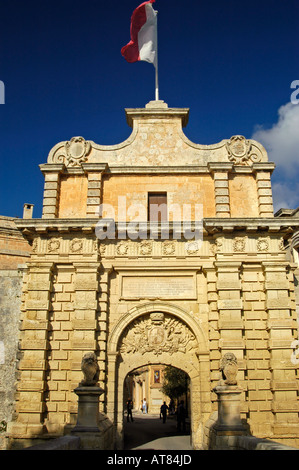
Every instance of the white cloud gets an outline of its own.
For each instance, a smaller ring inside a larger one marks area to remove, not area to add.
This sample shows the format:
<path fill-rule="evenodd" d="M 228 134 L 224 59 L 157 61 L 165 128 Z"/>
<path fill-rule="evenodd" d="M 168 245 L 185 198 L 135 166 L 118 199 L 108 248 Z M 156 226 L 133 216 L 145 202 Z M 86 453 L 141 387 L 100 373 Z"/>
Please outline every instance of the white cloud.
<path fill-rule="evenodd" d="M 272 185 L 274 212 L 282 208 L 294 209 L 298 207 L 299 203 L 299 183 L 295 182 L 291 185 L 287 182 L 273 182 Z"/>
<path fill-rule="evenodd" d="M 299 106 L 290 102 L 280 107 L 278 111 L 278 121 L 269 129 L 258 126 L 252 136 L 253 139 L 261 143 L 266 149 L 268 153 L 269 161 L 273 161 L 276 165 L 275 178 L 281 180 L 272 186 L 275 209 L 276 210 L 282 207 L 287 208 L 296 208 L 299 204 L 299 186 L 298 182 L 299 172 Z"/>

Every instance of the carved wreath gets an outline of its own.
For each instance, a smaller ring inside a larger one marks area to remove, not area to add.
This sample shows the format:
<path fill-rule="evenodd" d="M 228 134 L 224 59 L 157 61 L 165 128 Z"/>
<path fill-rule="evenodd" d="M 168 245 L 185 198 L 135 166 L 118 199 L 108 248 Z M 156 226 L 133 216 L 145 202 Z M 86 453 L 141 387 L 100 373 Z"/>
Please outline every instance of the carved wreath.
<path fill-rule="evenodd" d="M 268 239 L 264 238 L 259 238 L 257 242 L 257 250 L 261 252 L 262 251 L 268 251 L 269 247 L 269 243 Z"/>
<path fill-rule="evenodd" d="M 60 240 L 56 239 L 52 239 L 48 241 L 48 252 L 52 253 L 56 253 L 59 249 L 60 245 Z"/>
<path fill-rule="evenodd" d="M 75 239 L 70 242 L 70 251 L 73 253 L 77 253 L 81 252 L 81 251 L 83 247 L 83 241 L 79 239 Z"/>
<path fill-rule="evenodd" d="M 245 250 L 246 238 L 240 237 L 236 237 L 233 241 L 233 251 L 236 252 L 245 252 Z"/>

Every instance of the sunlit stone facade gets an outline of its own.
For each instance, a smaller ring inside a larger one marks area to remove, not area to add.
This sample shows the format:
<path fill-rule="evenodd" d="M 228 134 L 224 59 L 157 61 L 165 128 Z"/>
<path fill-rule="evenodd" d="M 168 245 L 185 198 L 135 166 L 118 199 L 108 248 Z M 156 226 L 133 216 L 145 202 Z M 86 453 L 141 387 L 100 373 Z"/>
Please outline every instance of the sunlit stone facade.
<path fill-rule="evenodd" d="M 100 369 L 100 386 L 105 390 L 100 399 L 100 411 L 115 427 L 115 443 L 122 448 L 124 405 L 124 384 L 129 373 L 141 367 L 173 365 L 185 371 L 190 377 L 191 443 L 196 450 L 206 442 L 205 424 L 217 409 L 216 396 L 212 390 L 218 384 L 220 359 L 228 351 L 238 358 L 238 383 L 241 388 L 241 416 L 249 425 L 252 434 L 299 446 L 298 406 L 298 366 L 293 344 L 297 339 L 297 320 L 293 272 L 296 267 L 294 262 L 286 257 L 285 247 L 299 223 L 297 218 L 274 217 L 270 177 L 274 167 L 260 143 L 236 135 L 215 145 L 195 144 L 186 137 L 182 129 L 188 123 L 188 109 L 169 108 L 162 100 L 147 103 L 144 109 L 126 109 L 127 123 L 133 129 L 130 137 L 119 145 L 103 146 L 79 137 L 58 144 L 50 151 L 47 162 L 39 166 L 45 179 L 42 219 L 20 219 L 15 224 L 33 247 L 24 278 L 21 313 L 22 318 L 15 417 L 8 429 L 10 440 L 31 439 L 49 433 L 54 436 L 68 431 L 76 423 L 77 398 L 73 391 L 81 379 L 80 362 L 85 351 L 95 351 Z M 157 224 L 150 223 L 150 196 L 163 196 L 167 210 Z M 185 221 L 185 230 L 177 231 Z"/>

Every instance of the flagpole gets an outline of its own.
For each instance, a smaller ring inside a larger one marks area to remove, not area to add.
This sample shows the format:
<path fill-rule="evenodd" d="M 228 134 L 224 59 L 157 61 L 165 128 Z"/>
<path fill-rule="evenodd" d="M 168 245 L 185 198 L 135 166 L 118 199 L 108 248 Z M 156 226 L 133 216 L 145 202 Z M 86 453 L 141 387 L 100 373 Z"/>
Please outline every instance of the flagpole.
<path fill-rule="evenodd" d="M 158 71 L 158 10 L 157 13 L 157 18 L 156 37 L 156 55 L 155 74 L 155 100 L 158 101 L 159 101 L 159 90 Z"/>
<path fill-rule="evenodd" d="M 159 101 L 159 92 L 158 75 L 158 65 L 157 63 L 155 70 L 155 100 L 158 101 Z"/>

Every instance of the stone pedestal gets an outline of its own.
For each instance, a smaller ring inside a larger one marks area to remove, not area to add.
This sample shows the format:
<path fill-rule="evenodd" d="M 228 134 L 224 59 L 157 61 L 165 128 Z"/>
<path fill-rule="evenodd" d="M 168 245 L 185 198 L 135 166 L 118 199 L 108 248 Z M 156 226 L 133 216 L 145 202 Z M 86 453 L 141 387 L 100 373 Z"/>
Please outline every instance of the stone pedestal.
<path fill-rule="evenodd" d="M 217 386 L 214 390 L 218 397 L 218 420 L 216 426 L 218 431 L 246 431 L 241 421 L 240 414 L 240 395 L 243 391 L 237 387 L 239 386 L 229 385 L 225 385 L 221 386 Z"/>
<path fill-rule="evenodd" d="M 78 386 L 74 391 L 78 397 L 78 409 L 77 422 L 75 428 L 73 428 L 72 433 L 85 432 L 93 433 L 100 432 L 99 425 L 99 397 L 105 391 L 99 387 L 95 386 Z"/>
<path fill-rule="evenodd" d="M 236 385 L 218 385 L 213 391 L 218 395 L 218 419 L 213 428 L 214 437 L 211 443 L 211 448 L 216 449 L 234 449 L 236 445 L 237 436 L 248 434 L 247 430 L 241 421 L 240 414 L 240 395 L 243 391 Z"/>

